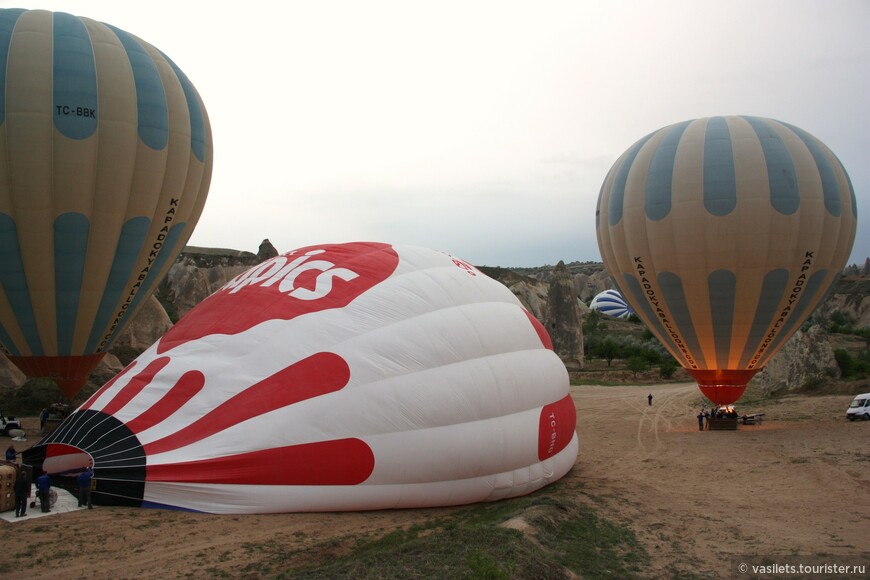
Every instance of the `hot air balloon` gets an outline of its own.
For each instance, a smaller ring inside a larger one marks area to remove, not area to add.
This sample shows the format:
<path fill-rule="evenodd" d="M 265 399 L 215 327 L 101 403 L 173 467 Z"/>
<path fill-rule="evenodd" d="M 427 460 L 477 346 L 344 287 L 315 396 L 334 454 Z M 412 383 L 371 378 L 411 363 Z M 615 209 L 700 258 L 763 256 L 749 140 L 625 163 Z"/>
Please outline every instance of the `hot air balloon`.
<path fill-rule="evenodd" d="M 0 349 L 28 376 L 53 378 L 71 399 L 80 389 L 124 325 L 165 274 L 191 234 L 205 204 L 212 168 L 212 139 L 205 108 L 193 85 L 176 65 L 153 46 L 120 29 L 85 18 L 39 10 L 0 9 L 0 230 Z"/>
<path fill-rule="evenodd" d="M 842 164 L 822 142 L 800 128 L 770 119 L 746 116 L 701 118 L 667 126 L 639 140 L 617 160 L 602 185 L 596 215 L 597 237 L 603 261 L 623 295 L 641 319 L 697 381 L 702 392 L 715 404 L 730 404 L 739 399 L 753 375 L 762 368 L 824 298 L 846 264 L 855 237 L 857 212 L 853 188 Z"/>
<path fill-rule="evenodd" d="M 626 319 L 634 312 L 619 292 L 613 289 L 608 289 L 596 295 L 590 304 L 590 309 L 594 310 L 615 318 Z"/>
<path fill-rule="evenodd" d="M 554 352 L 546 331 L 505 287 L 458 258 L 423 248 L 361 242 L 307 247 L 271 259 L 236 277 L 185 315 L 168 333 L 89 399 L 48 436 L 27 452 L 24 460 L 55 475 L 58 482 L 92 462 L 98 483 L 94 497 L 96 503 L 177 508 L 215 513 L 246 513 L 359 510 L 456 505 L 525 495 L 561 478 L 574 464 L 578 451 L 575 408 L 565 367 Z"/>

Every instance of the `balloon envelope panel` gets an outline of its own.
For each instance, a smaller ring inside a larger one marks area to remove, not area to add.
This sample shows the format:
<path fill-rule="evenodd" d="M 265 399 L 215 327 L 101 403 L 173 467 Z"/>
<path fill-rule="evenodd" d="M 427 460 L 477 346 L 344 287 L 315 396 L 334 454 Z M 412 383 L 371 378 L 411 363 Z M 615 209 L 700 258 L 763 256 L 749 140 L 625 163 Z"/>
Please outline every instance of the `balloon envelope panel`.
<path fill-rule="evenodd" d="M 597 237 L 604 262 L 626 300 L 683 366 L 692 372 L 716 403 L 728 403 L 738 399 L 745 385 L 820 303 L 845 266 L 855 237 L 857 212 L 854 193 L 848 175 L 834 154 L 821 141 L 799 128 L 770 119 L 736 116 L 699 119 L 668 126 L 641 139 L 617 160 L 602 186 L 596 216 Z"/>
<path fill-rule="evenodd" d="M 27 375 L 53 377 L 71 398 L 79 389 L 126 322 L 166 272 L 190 236 L 205 204 L 212 168 L 211 130 L 203 103 L 185 74 L 156 48 L 126 32 L 86 18 L 40 10 L 1 9 L 0 18 L 0 144 L 0 347 Z"/>
<path fill-rule="evenodd" d="M 374 243 L 351 243 L 304 248 L 269 260 L 236 278 L 192 310 L 158 342 L 97 393 L 31 452 L 28 459 L 52 469 L 69 467 L 56 458 L 83 451 L 93 457 L 99 502 L 172 507 L 219 513 L 355 510 L 464 504 L 524 495 L 562 477 L 574 464 L 578 451 L 575 408 L 570 396 L 566 369 L 552 349 L 545 330 L 505 287 L 459 259 L 431 250 Z"/>
<path fill-rule="evenodd" d="M 628 318 L 634 312 L 619 292 L 612 289 L 608 289 L 596 295 L 590 304 L 590 308 L 612 317 L 624 319 Z"/>

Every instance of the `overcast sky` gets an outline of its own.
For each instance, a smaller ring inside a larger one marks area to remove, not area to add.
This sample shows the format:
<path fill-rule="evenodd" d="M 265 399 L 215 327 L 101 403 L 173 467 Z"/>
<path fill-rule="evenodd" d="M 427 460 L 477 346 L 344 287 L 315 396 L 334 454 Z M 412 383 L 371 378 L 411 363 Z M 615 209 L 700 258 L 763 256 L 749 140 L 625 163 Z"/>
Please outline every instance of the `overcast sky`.
<path fill-rule="evenodd" d="M 210 197 L 189 244 L 254 251 L 265 237 L 281 252 L 310 244 L 363 240 L 420 245 L 449 252 L 478 265 L 530 266 L 600 259 L 594 228 L 594 212 L 601 183 L 619 155 L 647 133 L 674 122 L 715 115 L 744 114 L 775 118 L 806 129 L 829 146 L 849 171 L 859 204 L 858 234 L 850 263 L 870 257 L 870 4 L 867 0 L 593 1 L 309 1 L 222 3 L 188 0 L 36 1 L 0 2 L 1 7 L 42 8 L 85 16 L 120 27 L 161 49 L 185 72 L 203 97 L 213 129 L 215 158 Z"/>

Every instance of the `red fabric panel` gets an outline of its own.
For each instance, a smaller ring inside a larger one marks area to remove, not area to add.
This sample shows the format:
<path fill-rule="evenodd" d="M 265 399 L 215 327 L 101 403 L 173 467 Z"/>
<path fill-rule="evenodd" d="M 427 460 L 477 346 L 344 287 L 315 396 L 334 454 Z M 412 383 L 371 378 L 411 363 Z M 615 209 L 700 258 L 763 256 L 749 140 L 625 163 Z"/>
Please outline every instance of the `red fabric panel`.
<path fill-rule="evenodd" d="M 163 421 L 186 403 L 203 388 L 205 381 L 204 375 L 199 371 L 188 371 L 179 380 L 164 396 L 148 409 L 126 424 L 133 433 L 137 433 Z"/>
<path fill-rule="evenodd" d="M 170 362 L 170 357 L 162 357 L 154 360 L 150 363 L 114 396 L 114 397 L 102 410 L 102 412 L 109 415 L 113 414 L 122 408 L 153 380 L 154 376 Z"/>
<path fill-rule="evenodd" d="M 572 439 L 576 429 L 576 411 L 573 399 L 569 394 L 561 400 L 543 407 L 540 415 L 539 426 L 538 457 L 543 460 L 556 454 L 566 447 Z"/>
<path fill-rule="evenodd" d="M 254 451 L 248 453 L 210 459 L 162 465 L 151 465 L 147 467 L 146 481 L 194 483 L 267 485 L 354 485 L 364 482 L 371 474 L 374 467 L 374 454 L 362 440 L 351 438 Z"/>

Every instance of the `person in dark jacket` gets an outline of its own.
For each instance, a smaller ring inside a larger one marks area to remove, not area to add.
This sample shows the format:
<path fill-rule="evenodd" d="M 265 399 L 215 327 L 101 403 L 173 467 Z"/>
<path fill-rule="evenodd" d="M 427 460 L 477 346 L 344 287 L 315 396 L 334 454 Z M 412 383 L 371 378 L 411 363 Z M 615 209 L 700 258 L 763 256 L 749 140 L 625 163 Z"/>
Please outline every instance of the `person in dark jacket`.
<path fill-rule="evenodd" d="M 36 480 L 37 494 L 40 501 L 41 510 L 44 514 L 50 512 L 50 487 L 51 489 L 50 477 L 44 470 L 41 475 Z"/>
<path fill-rule="evenodd" d="M 25 469 L 20 469 L 14 484 L 15 506 L 15 513 L 16 517 L 22 517 L 26 515 L 27 505 L 27 500 L 30 495 L 31 488 L 31 484 Z"/>
<path fill-rule="evenodd" d="M 5 460 L 11 462 L 15 462 L 18 454 L 13 445 L 10 445 L 7 449 L 5 453 Z"/>
<path fill-rule="evenodd" d="M 77 476 L 77 482 L 79 490 L 78 499 L 78 507 L 81 507 L 86 504 L 88 509 L 92 509 L 91 498 L 92 482 L 93 474 L 92 469 L 89 465 L 82 473 Z"/>

